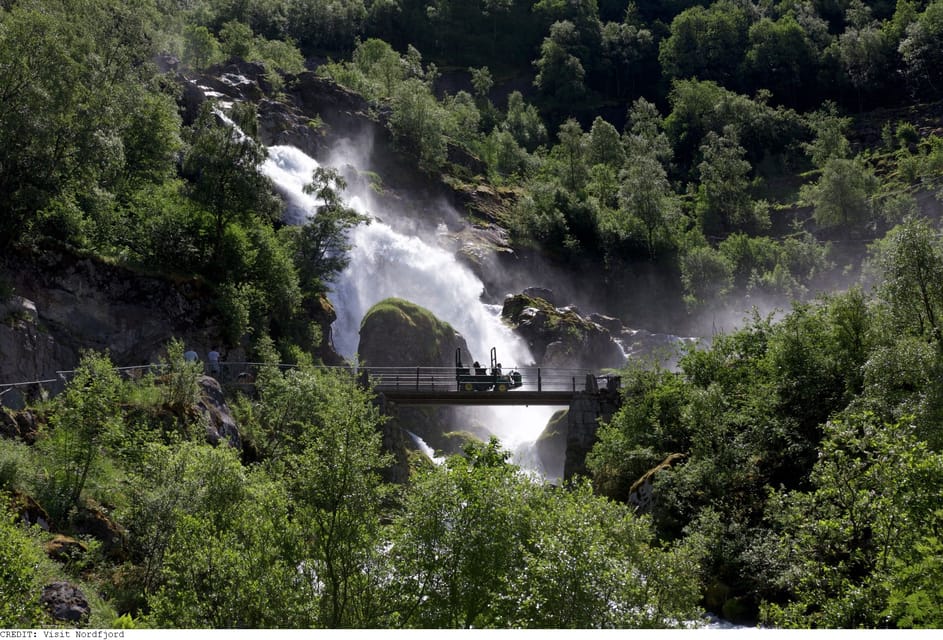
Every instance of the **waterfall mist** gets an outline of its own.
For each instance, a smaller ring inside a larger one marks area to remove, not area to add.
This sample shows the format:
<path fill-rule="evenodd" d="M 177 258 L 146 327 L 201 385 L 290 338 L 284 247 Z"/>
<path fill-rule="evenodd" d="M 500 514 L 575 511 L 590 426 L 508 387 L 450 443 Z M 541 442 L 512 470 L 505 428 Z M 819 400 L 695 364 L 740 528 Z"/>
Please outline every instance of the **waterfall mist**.
<path fill-rule="evenodd" d="M 499 359 L 506 369 L 532 364 L 533 358 L 526 344 L 501 322 L 499 306 L 485 304 L 480 300 L 485 288 L 481 280 L 440 244 L 436 232 L 414 236 L 397 230 L 396 211 L 378 211 L 371 193 L 357 181 L 343 195 L 348 205 L 371 218 L 371 224 L 358 226 L 351 231 L 350 263 L 335 281 L 328 296 L 336 310 L 337 319 L 333 325 L 334 348 L 340 355 L 351 361 L 356 359 L 361 319 L 373 305 L 388 297 L 402 298 L 426 308 L 464 336 L 471 352 L 465 358 L 485 361 L 492 347 L 496 347 Z M 289 146 L 272 146 L 262 170 L 275 184 L 287 203 L 286 221 L 299 224 L 312 214 L 319 202 L 302 190 L 320 163 L 297 148 Z M 539 435 L 553 414 L 553 409 L 544 407 L 487 407 L 473 409 L 476 420 L 513 452 L 523 452 Z M 335 151 L 332 162 L 354 166 L 364 157 L 341 156 L 342 150 L 356 148 L 348 145 Z M 407 220 L 402 226 L 415 229 L 416 225 Z M 515 454 L 515 462 L 524 463 L 523 456 Z"/>

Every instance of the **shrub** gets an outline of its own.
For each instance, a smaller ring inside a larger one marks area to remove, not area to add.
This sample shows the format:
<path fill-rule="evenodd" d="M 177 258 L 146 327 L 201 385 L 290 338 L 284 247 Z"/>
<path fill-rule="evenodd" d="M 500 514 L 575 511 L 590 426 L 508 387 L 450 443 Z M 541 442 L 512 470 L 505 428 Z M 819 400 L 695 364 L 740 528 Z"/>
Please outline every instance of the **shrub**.
<path fill-rule="evenodd" d="M 0 499 L 0 628 L 20 628 L 36 626 L 41 614 L 37 597 L 38 591 L 34 584 L 34 578 L 40 558 L 39 550 L 27 533 L 15 521 L 15 516 L 11 514 L 4 501 Z"/>

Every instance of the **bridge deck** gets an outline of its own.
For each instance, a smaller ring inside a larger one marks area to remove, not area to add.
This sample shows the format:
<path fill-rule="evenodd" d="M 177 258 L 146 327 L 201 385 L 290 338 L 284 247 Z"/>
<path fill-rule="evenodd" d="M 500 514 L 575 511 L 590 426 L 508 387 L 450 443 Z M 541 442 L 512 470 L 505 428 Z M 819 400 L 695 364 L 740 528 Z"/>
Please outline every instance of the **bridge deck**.
<path fill-rule="evenodd" d="M 480 405 L 503 406 L 569 406 L 575 394 L 573 391 L 549 391 L 515 390 L 504 392 L 488 391 L 484 392 L 446 391 L 411 391 L 379 388 L 378 392 L 394 403 L 405 406 L 422 405 Z"/>
<path fill-rule="evenodd" d="M 465 390 L 458 380 L 456 368 L 452 367 L 372 367 L 363 369 L 360 373 L 369 379 L 375 391 L 382 394 L 388 399 L 400 405 L 460 405 L 525 406 L 536 405 L 565 406 L 570 404 L 575 393 L 586 389 L 587 377 L 593 378 L 591 371 L 580 369 L 550 369 L 534 367 L 507 367 L 502 372 L 506 374 L 516 370 L 520 375 L 521 387 L 500 391 L 493 388 L 474 390 Z"/>

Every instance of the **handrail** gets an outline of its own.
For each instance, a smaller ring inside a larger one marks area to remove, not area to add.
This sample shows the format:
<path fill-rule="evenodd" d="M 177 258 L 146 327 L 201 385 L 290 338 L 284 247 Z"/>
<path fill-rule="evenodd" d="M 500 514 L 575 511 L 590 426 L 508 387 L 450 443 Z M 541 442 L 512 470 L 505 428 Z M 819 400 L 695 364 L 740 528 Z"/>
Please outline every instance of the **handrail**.
<path fill-rule="evenodd" d="M 367 377 L 376 391 L 410 391 L 433 392 L 457 391 L 458 370 L 453 366 L 382 366 L 326 365 L 315 368 L 326 370 L 343 370 Z M 581 388 L 587 391 L 595 390 L 585 381 L 590 377 L 608 380 L 608 376 L 597 376 L 587 369 L 575 368 L 549 368 L 533 366 L 518 367 L 503 367 L 503 373 L 517 372 L 521 375 L 519 390 L 530 392 L 575 392 Z M 231 380 L 244 378 L 243 374 L 248 374 L 248 379 L 242 381 L 251 384 L 258 370 L 265 367 L 276 367 L 280 369 L 293 369 L 299 366 L 294 364 L 241 361 L 219 361 L 219 373 L 228 372 L 227 376 L 219 376 L 222 382 L 224 377 Z M 16 388 L 65 383 L 77 370 L 57 370 L 56 378 L 10 383 L 0 383 L 0 397 Z M 137 371 L 159 371 L 171 366 L 166 363 L 113 367 L 118 373 L 128 374 Z M 205 371 L 211 375 L 209 362 L 202 362 Z"/>

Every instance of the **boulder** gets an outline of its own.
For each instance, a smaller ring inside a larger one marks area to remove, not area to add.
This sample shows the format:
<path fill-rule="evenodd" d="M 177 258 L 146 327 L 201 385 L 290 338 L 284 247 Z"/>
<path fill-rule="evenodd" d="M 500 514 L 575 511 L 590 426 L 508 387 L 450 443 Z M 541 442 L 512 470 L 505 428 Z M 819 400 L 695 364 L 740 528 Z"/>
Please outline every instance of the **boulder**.
<path fill-rule="evenodd" d="M 237 449 L 242 449 L 242 441 L 238 427 L 226 403 L 222 389 L 218 381 L 210 376 L 203 376 L 200 381 L 201 389 L 201 398 L 197 405 L 197 410 L 204 416 L 206 424 L 206 441 L 215 447 L 223 440 L 230 446 Z"/>
<path fill-rule="evenodd" d="M 371 367 L 454 366 L 455 350 L 461 348 L 463 359 L 472 360 L 466 340 L 447 323 L 440 320 L 423 307 L 398 298 L 389 298 L 374 305 L 365 315 L 361 323 L 358 353 L 364 364 Z"/>
<path fill-rule="evenodd" d="M 563 474 L 563 462 L 566 455 L 568 422 L 567 418 L 568 410 L 561 410 L 554 413 L 535 443 L 535 448 L 541 467 L 548 478 L 560 478 Z"/>
<path fill-rule="evenodd" d="M 33 497 L 18 490 L 13 490 L 11 495 L 10 508 L 24 524 L 37 526 L 46 531 L 50 530 L 51 519 L 43 508 Z"/>
<path fill-rule="evenodd" d="M 68 582 L 60 581 L 44 586 L 40 601 L 54 619 L 74 623 L 87 621 L 92 611 L 88 601 L 83 592 L 74 585 Z"/>
<path fill-rule="evenodd" d="M 359 353 L 361 360 L 369 367 L 405 367 L 430 366 L 454 367 L 455 349 L 461 349 L 463 361 L 467 367 L 473 360 L 465 339 L 450 326 L 422 307 L 401 299 L 392 298 L 380 302 L 369 310 L 361 323 Z M 452 453 L 459 452 L 469 436 L 474 437 L 485 435 L 460 407 L 398 407 L 389 409 L 393 416 L 388 423 L 391 428 L 416 435 L 437 451 Z M 404 438 L 405 446 L 411 446 L 411 442 Z"/>
<path fill-rule="evenodd" d="M 34 413 L 26 410 L 18 411 L 12 411 L 4 407 L 0 407 L 0 436 L 12 439 L 19 439 L 28 444 L 35 443 L 37 435 L 37 421 Z"/>
<path fill-rule="evenodd" d="M 530 298 L 543 300 L 552 306 L 556 307 L 558 304 L 556 296 L 552 290 L 541 287 L 528 287 L 523 290 L 522 295 Z"/>
<path fill-rule="evenodd" d="M 538 366 L 557 368 L 588 369 L 617 368 L 624 365 L 625 359 L 621 349 L 607 329 L 599 324 L 583 316 L 577 308 L 572 306 L 557 308 L 543 296 L 554 297 L 548 290 L 528 289 L 533 295 L 519 294 L 506 297 L 502 309 L 502 316 L 528 344 Z"/>

